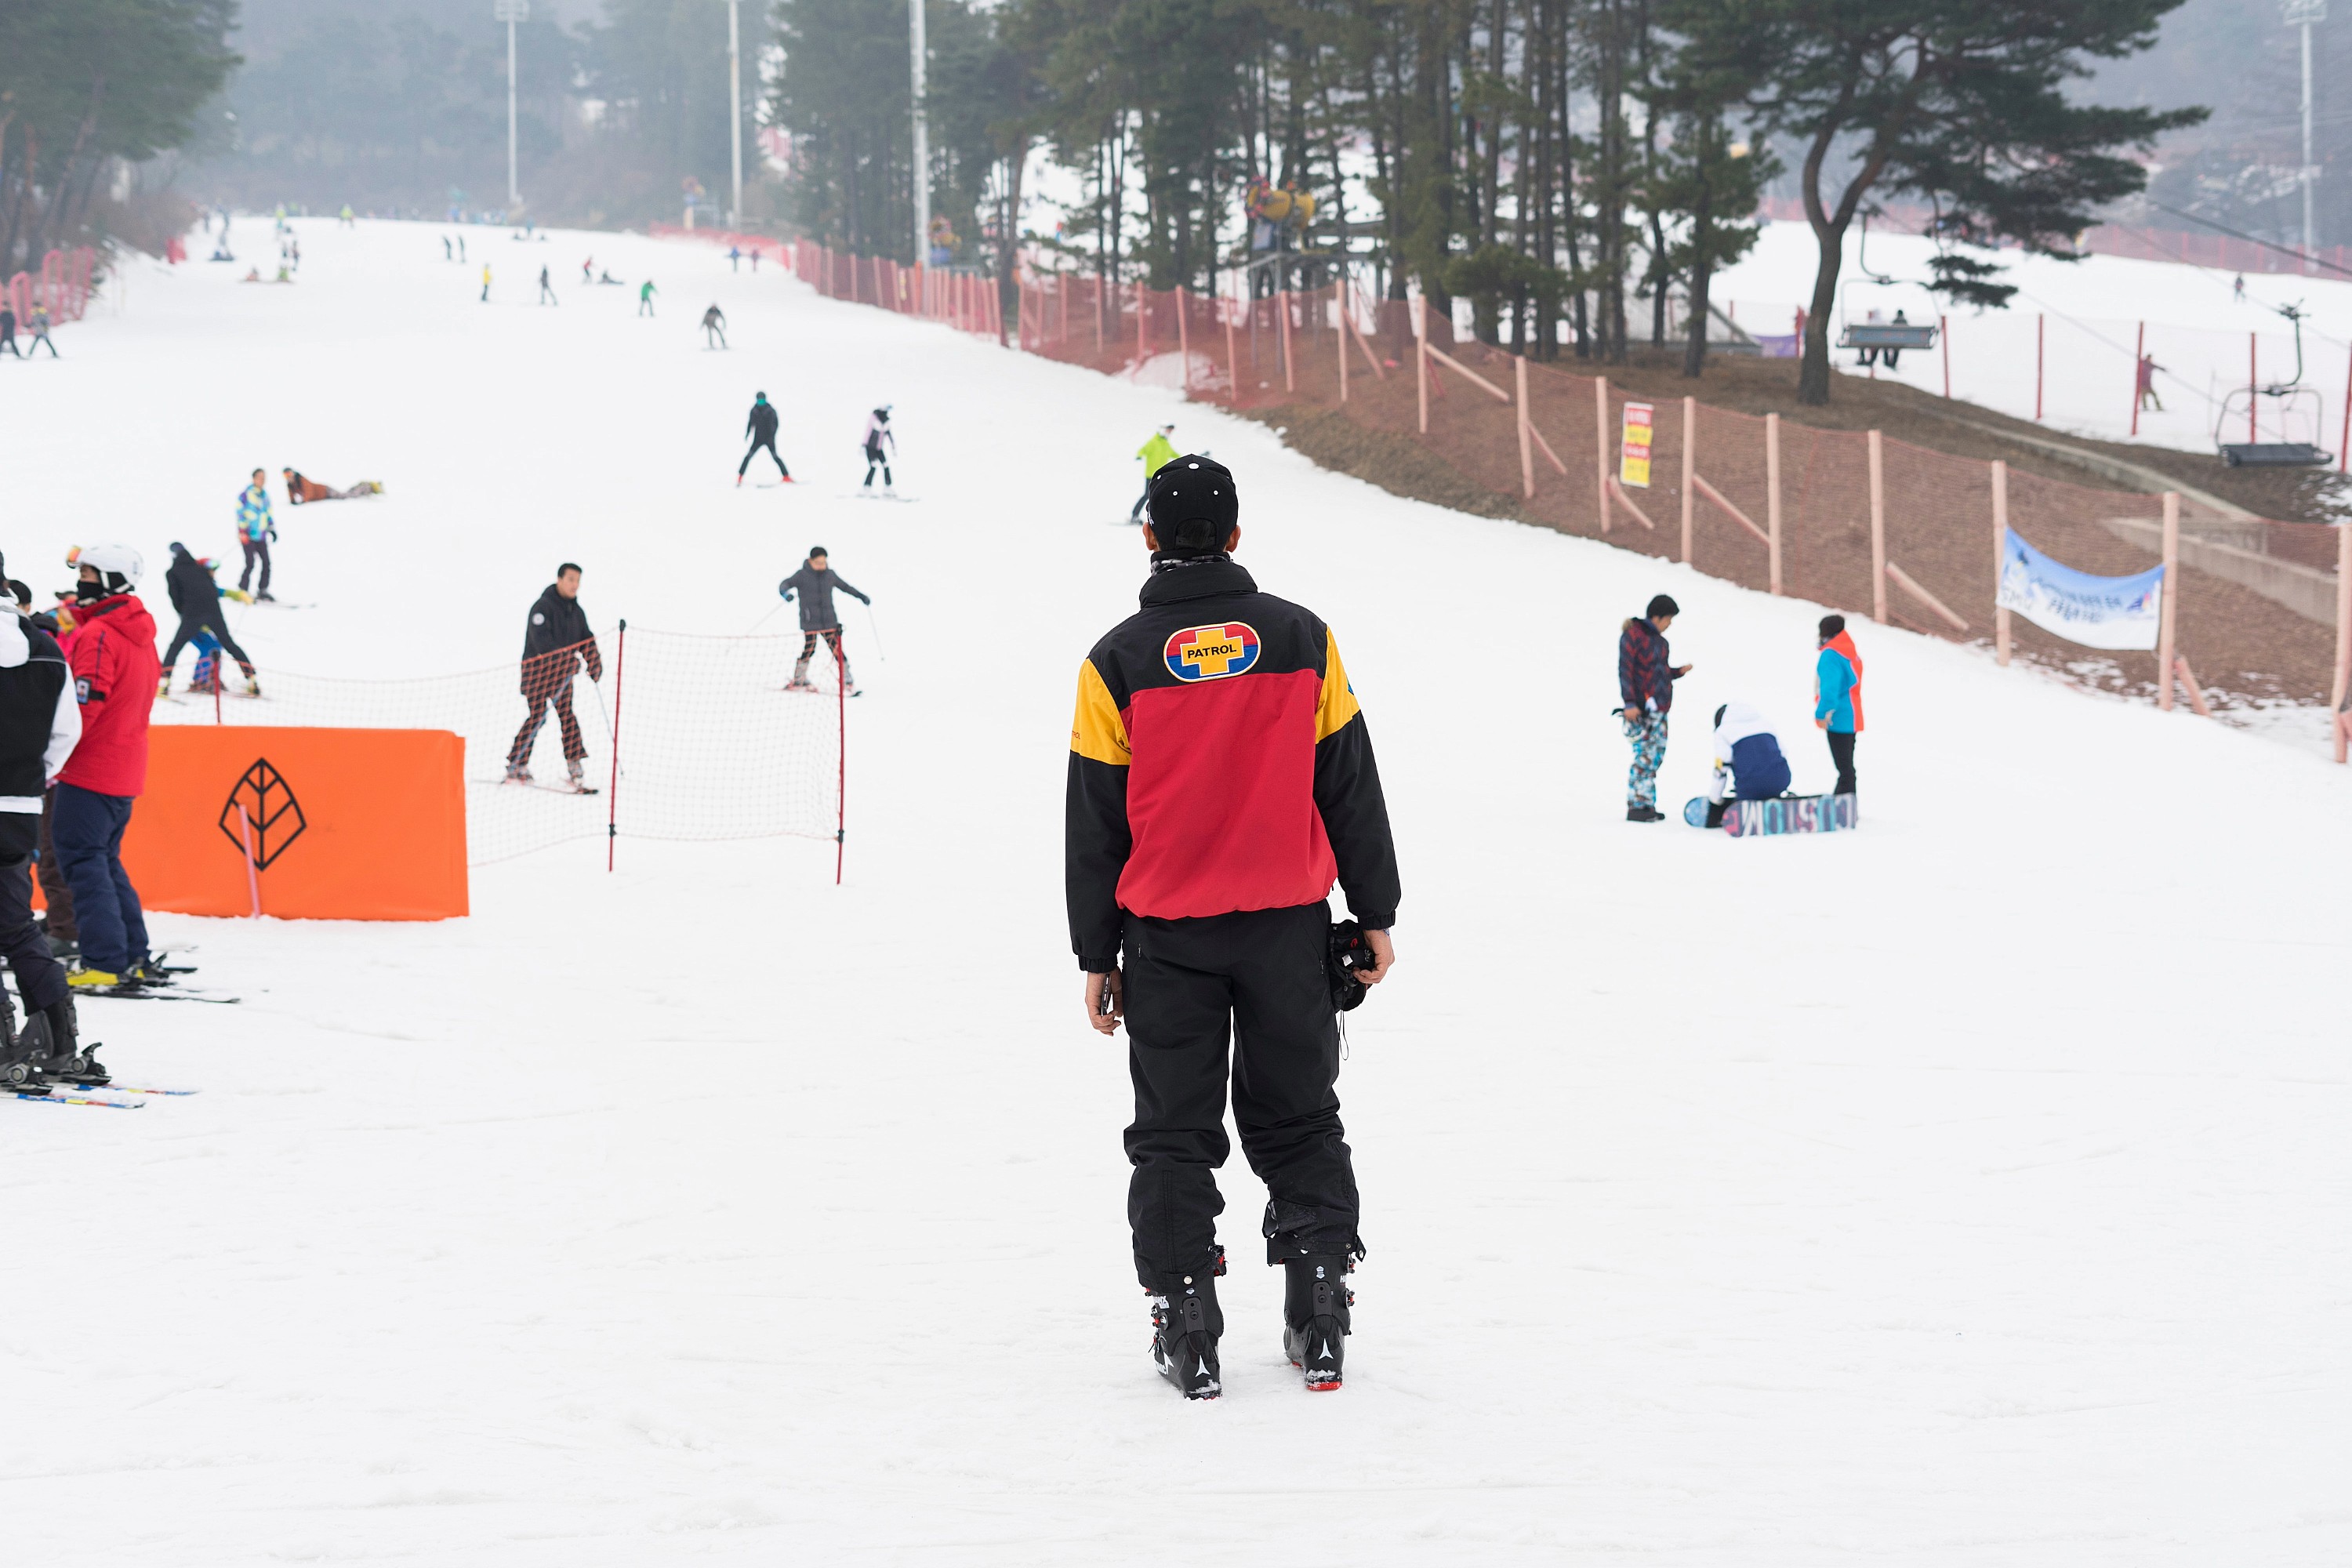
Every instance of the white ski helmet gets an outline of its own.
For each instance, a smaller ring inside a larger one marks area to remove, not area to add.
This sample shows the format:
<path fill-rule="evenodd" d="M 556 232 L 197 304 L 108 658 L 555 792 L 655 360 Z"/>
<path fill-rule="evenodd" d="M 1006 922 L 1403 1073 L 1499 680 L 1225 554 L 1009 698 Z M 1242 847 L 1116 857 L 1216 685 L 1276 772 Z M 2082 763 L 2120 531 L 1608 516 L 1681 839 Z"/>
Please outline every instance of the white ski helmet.
<path fill-rule="evenodd" d="M 103 544 L 83 548 L 79 552 L 74 563 L 79 567 L 88 567 L 96 572 L 100 584 L 111 594 L 134 591 L 143 574 L 143 558 L 134 548 L 119 544 Z"/>

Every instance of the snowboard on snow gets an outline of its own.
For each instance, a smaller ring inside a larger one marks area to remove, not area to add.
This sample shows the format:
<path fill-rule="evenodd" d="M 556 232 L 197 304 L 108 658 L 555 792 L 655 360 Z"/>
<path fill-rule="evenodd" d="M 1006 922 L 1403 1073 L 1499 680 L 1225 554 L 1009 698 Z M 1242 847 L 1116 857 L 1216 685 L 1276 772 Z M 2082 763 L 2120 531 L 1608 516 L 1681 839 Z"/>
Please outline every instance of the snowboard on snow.
<path fill-rule="evenodd" d="M 1727 803 L 1720 829 L 1734 837 L 1846 831 L 1858 826 L 1857 796 L 1851 795 L 1789 796 L 1759 800 L 1731 800 Z M 1694 826 L 1704 827 L 1710 803 L 1704 797 L 1693 797 L 1684 807 L 1685 821 Z"/>

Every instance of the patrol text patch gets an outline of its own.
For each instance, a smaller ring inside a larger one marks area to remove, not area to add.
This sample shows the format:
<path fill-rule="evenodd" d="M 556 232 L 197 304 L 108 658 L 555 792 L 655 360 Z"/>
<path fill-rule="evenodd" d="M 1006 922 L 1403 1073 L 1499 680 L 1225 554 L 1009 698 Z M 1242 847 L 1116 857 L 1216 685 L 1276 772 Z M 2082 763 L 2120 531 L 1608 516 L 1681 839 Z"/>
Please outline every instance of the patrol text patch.
<path fill-rule="evenodd" d="M 1247 672 L 1258 659 L 1261 646 L 1255 630 L 1244 623 L 1228 623 L 1186 628 L 1174 634 L 1166 642 L 1164 655 L 1170 671 L 1180 679 L 1190 682 L 1235 676 Z"/>

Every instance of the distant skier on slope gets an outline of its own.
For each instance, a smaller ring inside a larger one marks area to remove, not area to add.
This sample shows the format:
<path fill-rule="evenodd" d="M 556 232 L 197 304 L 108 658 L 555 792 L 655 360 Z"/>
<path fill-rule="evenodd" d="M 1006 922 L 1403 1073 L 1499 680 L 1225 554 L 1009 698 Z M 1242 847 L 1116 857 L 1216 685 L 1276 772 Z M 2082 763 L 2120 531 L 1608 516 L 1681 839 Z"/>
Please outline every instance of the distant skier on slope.
<path fill-rule="evenodd" d="M 836 588 L 871 606 L 871 598 L 832 571 L 824 546 L 812 546 L 803 567 L 780 584 L 779 591 L 784 601 L 793 602 L 797 595 L 799 621 L 804 642 L 786 689 L 806 691 L 817 689 L 807 678 L 807 670 L 820 636 L 835 657 L 845 696 L 858 695 L 844 653 L 839 618 L 834 605 L 833 594 Z"/>
<path fill-rule="evenodd" d="M 529 615 L 521 667 L 520 692 L 528 703 L 528 714 L 507 755 L 506 778 L 509 783 L 531 784 L 529 761 L 550 705 L 557 712 L 570 788 L 576 793 L 596 793 L 583 781 L 583 763 L 587 751 L 572 707 L 573 679 L 583 660 L 591 680 L 602 681 L 602 657 L 577 598 L 583 569 L 573 562 L 561 563 L 555 581 L 543 590 Z"/>
<path fill-rule="evenodd" d="M 1126 1021 L 1136 1113 L 1125 1133 L 1133 1266 L 1152 1307 L 1154 1363 L 1188 1399 L 1222 1394 L 1218 1339 L 1224 1326 L 1214 1281 L 1225 1267 L 1214 1224 L 1223 1206 L 1213 1173 L 1229 1153 L 1223 1116 L 1229 1087 L 1244 1153 L 1270 1197 L 1261 1227 L 1267 1265 L 1284 1268 L 1283 1346 L 1310 1390 L 1339 1389 L 1351 1317 L 1348 1274 L 1363 1253 L 1359 1193 L 1335 1090 L 1340 1063 L 1339 945 L 1327 897 L 1336 879 L 1361 931 L 1347 977 L 1356 986 L 1384 981 L 1396 959 L 1391 932 L 1401 894 L 1397 861 L 1372 743 L 1330 628 L 1307 609 L 1265 594 L 1232 556 L 1241 538 L 1233 474 L 1204 455 L 1164 464 L 1153 481 L 1144 544 L 1153 552 L 1139 610 L 1105 635 L 1081 663 L 1069 746 L 1066 797 L 1066 900 L 1087 1024 L 1107 1037 Z"/>
<path fill-rule="evenodd" d="M 201 664 L 202 640 L 207 638 L 236 660 L 245 678 L 247 696 L 259 696 L 256 668 L 226 629 L 226 619 L 220 607 L 222 591 L 215 581 L 213 562 L 193 555 L 181 542 L 171 543 L 172 563 L 166 573 L 166 586 L 171 604 L 181 618 L 178 628 L 161 661 L 158 696 L 168 698 L 177 659 L 184 647 L 198 642 Z M 206 683 L 196 681 L 191 689 L 203 689 Z"/>
<path fill-rule="evenodd" d="M 1714 715 L 1713 766 L 1707 796 L 1706 827 L 1721 827 L 1728 796 L 1746 801 L 1775 798 L 1789 789 L 1792 776 L 1778 737 L 1759 713 L 1745 703 L 1732 702 L 1718 707 Z"/>
<path fill-rule="evenodd" d="M 1842 616 L 1833 614 L 1823 616 L 1818 624 L 1815 724 L 1823 731 L 1836 772 L 1832 794 L 1852 795 L 1857 793 L 1853 749 L 1864 724 L 1861 690 L 1864 665 Z"/>
<path fill-rule="evenodd" d="M 702 314 L 700 324 L 706 334 L 706 347 L 726 348 L 725 319 L 719 306 L 714 302 Z"/>
<path fill-rule="evenodd" d="M 656 291 L 655 284 L 649 278 L 642 283 L 640 289 L 638 316 L 643 317 L 650 317 L 654 315 L 653 298 Z"/>
<path fill-rule="evenodd" d="M 583 285 L 593 285 L 594 278 L 593 268 L 593 256 L 583 259 L 582 267 Z"/>
<path fill-rule="evenodd" d="M 749 412 L 745 432 L 751 441 L 739 467 L 737 483 L 740 488 L 749 463 L 760 449 L 766 448 L 777 465 L 783 483 L 794 482 L 775 445 L 780 416 L 762 391 L 755 394 L 755 400 Z"/>
<path fill-rule="evenodd" d="M 491 265 L 486 262 L 482 270 L 482 283 L 481 302 L 488 303 L 492 279 Z"/>
<path fill-rule="evenodd" d="M 549 268 L 542 264 L 539 277 L 539 304 L 561 304 L 552 290 Z"/>
<path fill-rule="evenodd" d="M 249 587 L 257 562 L 261 574 L 255 598 L 271 602 L 274 597 L 269 591 L 272 565 L 268 543 L 277 537 L 264 470 L 257 468 L 252 471 L 251 483 L 238 495 L 236 521 L 239 541 L 245 560 L 238 584 L 240 592 Z"/>
<path fill-rule="evenodd" d="M 886 405 L 872 410 L 866 428 L 863 450 L 868 465 L 862 488 L 871 489 L 877 467 L 883 475 L 885 494 L 892 493 L 894 489 L 890 462 L 896 447 L 895 435 L 890 426 L 891 405 Z M 889 452 L 884 451 L 886 442 Z"/>
<path fill-rule="evenodd" d="M 1150 498 L 1150 480 L 1160 468 L 1178 456 L 1169 438 L 1175 427 L 1172 423 L 1159 427 L 1135 455 L 1144 465 L 1143 491 L 1130 510 L 1130 524 L 1140 524 Z"/>

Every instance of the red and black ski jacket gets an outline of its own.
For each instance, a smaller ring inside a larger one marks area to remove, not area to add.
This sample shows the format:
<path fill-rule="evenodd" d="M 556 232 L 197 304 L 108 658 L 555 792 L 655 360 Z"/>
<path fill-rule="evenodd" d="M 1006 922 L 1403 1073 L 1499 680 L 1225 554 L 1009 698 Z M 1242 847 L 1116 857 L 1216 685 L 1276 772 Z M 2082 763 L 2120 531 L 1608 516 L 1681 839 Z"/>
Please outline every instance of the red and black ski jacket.
<path fill-rule="evenodd" d="M 1393 844 L 1368 730 L 1328 627 L 1305 608 L 1258 592 L 1249 574 L 1225 557 L 1161 564 L 1141 591 L 1141 609 L 1097 643 L 1080 668 L 1067 786 L 1066 881 L 1074 950 L 1083 969 L 1099 973 L 1118 967 L 1122 912 L 1175 920 L 1305 905 L 1327 899 L 1336 878 L 1356 919 L 1369 930 L 1391 926 L 1401 893 Z"/>

